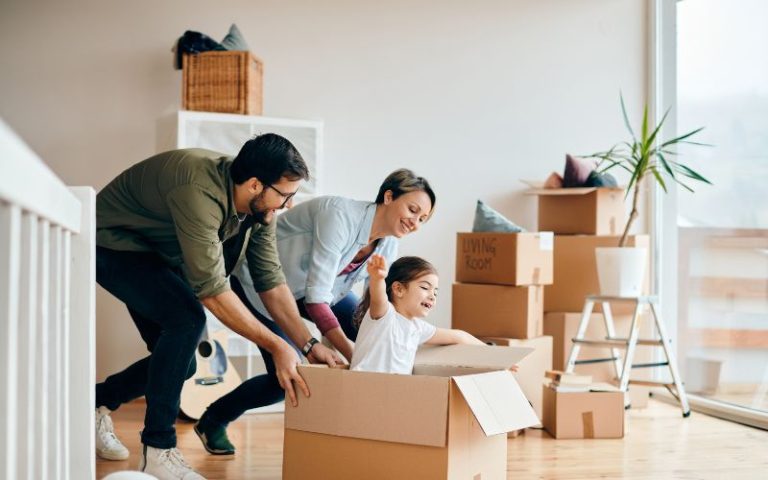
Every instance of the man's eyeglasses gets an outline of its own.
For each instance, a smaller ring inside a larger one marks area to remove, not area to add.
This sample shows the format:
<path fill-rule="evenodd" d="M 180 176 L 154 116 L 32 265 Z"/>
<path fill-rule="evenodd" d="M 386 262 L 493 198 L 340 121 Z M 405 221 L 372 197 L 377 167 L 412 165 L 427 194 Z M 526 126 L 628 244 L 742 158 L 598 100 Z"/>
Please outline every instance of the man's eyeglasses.
<path fill-rule="evenodd" d="M 281 209 L 285 208 L 288 202 L 296 195 L 297 191 L 289 193 L 285 193 L 281 191 L 272 185 L 270 184 L 266 184 L 266 187 L 270 188 L 276 192 L 281 196 L 285 199 L 284 200 L 282 204 L 280 205 L 279 209 Z"/>

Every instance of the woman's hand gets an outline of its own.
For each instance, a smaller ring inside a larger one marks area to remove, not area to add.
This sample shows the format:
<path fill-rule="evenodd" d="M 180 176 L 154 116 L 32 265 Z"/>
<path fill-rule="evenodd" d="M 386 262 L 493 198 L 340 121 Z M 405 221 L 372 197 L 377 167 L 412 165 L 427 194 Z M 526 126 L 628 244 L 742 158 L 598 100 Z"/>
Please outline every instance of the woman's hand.
<path fill-rule="evenodd" d="M 341 359 L 335 352 L 321 343 L 317 343 L 312 348 L 307 358 L 310 363 L 315 364 L 327 364 L 330 368 L 343 363 Z"/>
<path fill-rule="evenodd" d="M 369 258 L 367 262 L 367 270 L 370 277 L 372 281 L 377 281 L 385 279 L 387 274 L 387 267 L 385 258 L 381 255 L 377 254 L 372 254 Z"/>

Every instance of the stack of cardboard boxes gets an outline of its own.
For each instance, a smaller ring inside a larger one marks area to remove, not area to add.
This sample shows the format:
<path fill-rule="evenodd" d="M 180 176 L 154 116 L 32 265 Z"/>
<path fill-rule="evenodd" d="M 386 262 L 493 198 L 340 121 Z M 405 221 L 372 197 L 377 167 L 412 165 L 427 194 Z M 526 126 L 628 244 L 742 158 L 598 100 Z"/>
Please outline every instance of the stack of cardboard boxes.
<path fill-rule="evenodd" d="M 529 192 L 538 196 L 538 228 L 554 231 L 554 282 L 545 288 L 543 333 L 553 337 L 553 369 L 564 370 L 582 314 L 586 296 L 600 293 L 594 248 L 618 246 L 626 218 L 623 189 L 614 188 L 570 188 L 566 189 L 536 189 Z M 580 394 L 560 392 L 544 387 L 545 411 L 551 414 L 561 411 L 564 402 L 572 400 L 576 404 L 593 394 Z M 613 362 L 577 365 L 576 372 L 591 375 L 596 382 L 616 382 Z M 611 305 L 617 336 L 627 336 L 634 307 L 632 304 L 615 304 Z M 599 339 L 607 335 L 601 313 L 595 313 L 590 321 L 586 338 Z M 578 359 L 610 358 L 610 349 L 595 347 L 583 347 Z M 632 387 L 632 407 L 642 407 L 647 401 L 648 389 Z M 602 438 L 607 430 L 596 426 L 578 429 L 583 437 Z M 648 235 L 637 235 L 628 237 L 627 246 L 649 247 Z M 635 355 L 635 360 L 650 359 L 650 353 L 640 348 Z M 647 293 L 648 277 L 646 273 L 645 288 Z M 615 435 L 617 430 L 612 429 L 609 436 Z M 594 311 L 602 312 L 598 304 Z M 567 435 L 577 435 L 573 430 Z"/>
<path fill-rule="evenodd" d="M 452 315 L 452 327 L 468 332 L 490 344 L 533 348 L 534 352 L 521 361 L 515 376 L 521 388 L 540 418 L 543 412 L 542 393 L 541 389 L 544 372 L 552 368 L 552 338 L 543 334 L 544 286 L 553 283 L 553 234 L 549 232 L 525 232 L 521 233 L 458 233 L 456 256 L 456 282 L 453 286 Z"/>

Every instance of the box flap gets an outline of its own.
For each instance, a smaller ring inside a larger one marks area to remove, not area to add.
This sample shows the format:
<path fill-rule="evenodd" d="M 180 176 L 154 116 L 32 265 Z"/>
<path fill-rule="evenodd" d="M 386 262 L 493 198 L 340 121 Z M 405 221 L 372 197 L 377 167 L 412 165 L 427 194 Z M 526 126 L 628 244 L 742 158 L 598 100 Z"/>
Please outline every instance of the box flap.
<path fill-rule="evenodd" d="M 387 374 L 324 368 L 319 366 L 299 366 L 299 371 L 310 389 L 310 397 L 306 398 L 299 394 L 299 404 L 294 408 L 286 401 L 285 428 L 310 432 L 356 438 L 440 447 L 445 446 L 447 439 L 447 419 L 450 379 L 437 377 Z"/>
<path fill-rule="evenodd" d="M 524 347 L 518 347 L 475 345 L 459 345 L 437 346 L 424 345 L 416 352 L 415 365 L 435 365 L 461 367 L 474 367 L 504 370 L 509 368 L 518 363 L 529 354 L 534 351 L 534 348 Z"/>
<path fill-rule="evenodd" d="M 552 196 L 575 195 L 584 195 L 598 190 L 598 187 L 579 187 L 577 188 L 534 188 L 524 191 L 524 194 L 529 195 L 547 195 Z M 622 191 L 624 188 L 614 187 L 599 187 L 599 189 L 617 191 Z"/>
<path fill-rule="evenodd" d="M 452 378 L 459 389 L 485 434 L 490 436 L 539 425 L 540 421 L 510 371 L 497 371 L 487 373 L 457 377 Z"/>
<path fill-rule="evenodd" d="M 480 367 L 451 366 L 441 365 L 427 365 L 422 364 L 414 366 L 413 373 L 415 375 L 425 375 L 447 377 L 469 375 L 499 370 L 498 368 Z"/>
<path fill-rule="evenodd" d="M 533 189 L 543 189 L 545 185 L 546 182 L 543 180 L 538 180 L 520 179 L 520 182 L 528 186 Z"/>

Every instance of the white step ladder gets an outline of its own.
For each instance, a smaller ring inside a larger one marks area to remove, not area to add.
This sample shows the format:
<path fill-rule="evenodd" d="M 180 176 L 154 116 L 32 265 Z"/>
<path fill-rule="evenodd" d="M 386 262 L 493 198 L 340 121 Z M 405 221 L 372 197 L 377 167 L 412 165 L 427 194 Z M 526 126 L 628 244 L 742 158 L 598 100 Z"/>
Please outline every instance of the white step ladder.
<path fill-rule="evenodd" d="M 586 298 L 582 316 L 566 366 L 566 372 L 573 373 L 576 365 L 603 362 L 612 362 L 619 382 L 619 389 L 623 392 L 627 392 L 629 384 L 652 386 L 664 386 L 679 401 L 684 417 L 690 416 L 690 409 L 669 338 L 660 317 L 657 296 L 638 296 L 624 297 L 593 295 Z M 628 338 L 621 338 L 616 336 L 610 304 L 612 302 L 636 303 Z M 631 368 L 655 368 L 658 367 L 668 367 L 673 382 L 630 380 Z M 604 339 L 588 339 L 584 338 L 596 301 L 601 304 L 607 335 Z M 663 347 L 667 361 L 653 363 L 633 364 L 632 362 L 637 345 Z M 646 304 L 649 308 L 660 339 L 639 339 L 640 321 L 640 314 Z M 611 357 L 585 360 L 577 360 L 582 345 L 594 347 L 610 347 Z M 620 349 L 626 350 L 622 365 Z"/>

